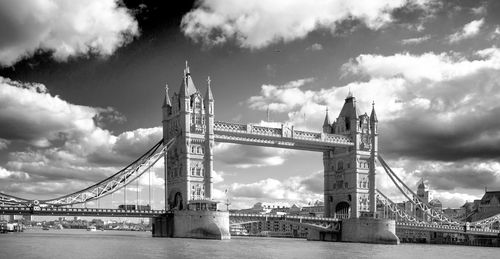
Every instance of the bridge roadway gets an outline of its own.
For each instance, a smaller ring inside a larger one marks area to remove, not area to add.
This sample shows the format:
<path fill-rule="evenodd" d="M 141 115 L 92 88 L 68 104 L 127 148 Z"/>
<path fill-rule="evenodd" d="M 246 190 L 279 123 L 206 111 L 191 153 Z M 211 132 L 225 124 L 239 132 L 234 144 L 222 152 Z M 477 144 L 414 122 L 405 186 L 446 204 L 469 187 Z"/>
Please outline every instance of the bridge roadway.
<path fill-rule="evenodd" d="M 15 215 L 29 215 L 52 216 L 88 216 L 111 217 L 131 217 L 146 218 L 159 216 L 166 213 L 165 210 L 127 210 L 117 209 L 95 208 L 55 208 L 45 207 L 47 208 L 37 207 L 32 208 L 24 207 L 0 206 L 0 214 Z M 330 229 L 334 231 L 339 231 L 342 219 L 334 218 L 308 217 L 282 215 L 247 214 L 230 213 L 230 221 L 232 225 L 248 223 L 260 221 L 279 220 L 283 220 L 316 227 L 324 229 Z M 452 226 L 435 224 L 431 223 L 425 224 L 417 223 L 397 222 L 395 226 L 399 229 L 403 229 L 452 233 L 464 233 L 464 226 Z M 482 229 L 475 229 L 472 227 L 465 233 L 487 236 L 500 236 L 500 230 Z"/>
<path fill-rule="evenodd" d="M 312 132 L 299 130 L 295 130 L 293 125 L 281 124 L 281 128 L 267 127 L 259 125 L 231 123 L 227 122 L 216 121 L 214 124 L 214 135 L 215 141 L 220 142 L 251 145 L 275 147 L 313 151 L 317 151 L 321 152 L 330 150 L 334 147 L 347 147 L 352 146 L 355 144 L 350 137 L 336 134 L 330 134 L 318 132 Z"/>
<path fill-rule="evenodd" d="M 165 210 L 145 210 L 141 211 L 137 210 L 108 209 L 102 208 L 65 208 L 35 207 L 31 208 L 27 207 L 10 207 L 0 206 L 0 214 L 19 215 L 30 215 L 53 216 L 88 216 L 111 217 L 130 217 L 147 218 L 159 216 L 165 214 Z"/>

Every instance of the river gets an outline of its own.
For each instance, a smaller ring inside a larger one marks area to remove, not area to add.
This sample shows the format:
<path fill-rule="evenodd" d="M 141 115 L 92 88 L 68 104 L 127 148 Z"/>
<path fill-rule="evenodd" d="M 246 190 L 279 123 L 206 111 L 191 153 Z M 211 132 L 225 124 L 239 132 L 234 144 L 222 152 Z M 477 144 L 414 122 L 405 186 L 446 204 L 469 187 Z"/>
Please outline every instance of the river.
<path fill-rule="evenodd" d="M 152 238 L 150 232 L 109 231 L 88 232 L 84 230 L 29 230 L 22 233 L 12 233 L 0 235 L 0 259 L 42 258 L 62 259 L 104 258 L 108 259 L 118 258 L 122 259 L 127 258 L 417 258 L 421 259 L 432 258 L 499 258 L 500 248 L 444 245 L 409 244 L 402 244 L 397 246 L 331 242 L 321 242 L 307 241 L 303 239 L 242 237 L 234 237 L 230 240 L 221 241 L 193 239 Z"/>

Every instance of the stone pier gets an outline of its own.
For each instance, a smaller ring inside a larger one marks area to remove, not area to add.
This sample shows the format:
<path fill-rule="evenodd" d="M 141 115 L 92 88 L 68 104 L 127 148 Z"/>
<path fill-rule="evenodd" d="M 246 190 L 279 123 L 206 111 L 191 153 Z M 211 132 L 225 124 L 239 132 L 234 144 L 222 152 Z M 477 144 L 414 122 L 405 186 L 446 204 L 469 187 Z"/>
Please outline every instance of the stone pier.
<path fill-rule="evenodd" d="M 393 244 L 397 245 L 401 242 L 396 234 L 396 225 L 394 220 L 387 219 L 373 218 L 365 218 L 361 217 L 359 218 L 355 218 L 342 220 L 341 231 L 341 241 L 346 242 L 371 243 L 380 244 Z"/>

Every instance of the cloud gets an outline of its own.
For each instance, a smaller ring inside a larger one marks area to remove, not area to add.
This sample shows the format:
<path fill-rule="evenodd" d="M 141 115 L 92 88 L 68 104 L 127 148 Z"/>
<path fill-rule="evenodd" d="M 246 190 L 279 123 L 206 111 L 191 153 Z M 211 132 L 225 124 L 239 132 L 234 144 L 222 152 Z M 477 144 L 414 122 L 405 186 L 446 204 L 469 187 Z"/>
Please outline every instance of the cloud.
<path fill-rule="evenodd" d="M 240 168 L 246 168 L 270 166 L 275 166 L 283 164 L 285 160 L 285 156 L 289 151 L 282 149 L 267 147 L 250 146 L 225 143 L 218 143 L 214 148 L 214 155 L 218 161 Z"/>
<path fill-rule="evenodd" d="M 100 134 L 109 134 L 96 127 L 93 118 L 99 113 L 99 109 L 90 107 L 71 104 L 61 99 L 57 96 L 53 96 L 48 93 L 45 86 L 40 84 L 25 84 L 0 77 L 0 120 L 3 124 L 0 128 L 0 137 L 10 140 L 18 140 L 25 141 L 34 146 L 41 147 L 46 147 L 50 146 L 52 141 L 67 138 L 81 137 L 93 133 L 95 134 L 89 138 L 96 137 Z"/>
<path fill-rule="evenodd" d="M 331 111 L 339 111 L 349 88 L 357 98 L 357 102 L 361 112 L 369 112 L 371 100 L 375 101 L 379 120 L 381 151 L 389 156 L 406 156 L 416 158 L 447 161 L 453 161 L 472 158 L 495 159 L 500 153 L 500 123 L 496 118 L 500 112 L 498 100 L 500 96 L 500 49 L 494 47 L 477 51 L 471 58 L 456 53 L 452 55 L 445 53 L 436 54 L 431 52 L 418 55 L 399 53 L 387 56 L 364 54 L 344 64 L 345 77 L 359 78 L 367 81 L 356 81 L 345 85 L 316 90 L 303 90 L 300 83 L 290 87 L 263 85 L 259 96 L 252 96 L 248 101 L 250 108 L 260 110 L 268 107 L 273 111 L 288 114 L 288 121 L 300 128 L 309 128 L 319 132 L 323 123 L 325 106 L 330 107 L 330 118 L 337 118 Z"/>
<path fill-rule="evenodd" d="M 431 37 L 430 35 L 425 35 L 425 36 L 414 38 L 410 38 L 401 40 L 401 43 L 404 45 L 414 45 L 419 44 L 423 42 L 427 41 L 432 38 Z"/>
<path fill-rule="evenodd" d="M 449 39 L 450 43 L 454 43 L 465 39 L 471 38 L 478 34 L 480 30 L 484 23 L 484 18 L 483 18 L 479 20 L 470 21 L 472 22 L 465 24 L 463 28 L 459 31 L 449 36 Z"/>
<path fill-rule="evenodd" d="M 212 180 L 213 184 L 215 184 L 223 182 L 224 180 L 223 175 L 224 177 L 224 172 L 220 171 L 219 172 L 215 171 L 212 171 Z"/>
<path fill-rule="evenodd" d="M 105 123 L 122 119 L 122 115 L 112 108 L 91 107 L 72 104 L 56 96 L 51 95 L 43 84 L 19 82 L 0 77 L 0 142 L 3 149 L 8 145 L 16 145 L 16 151 L 9 152 L 2 176 L 9 178 L 19 176 L 17 181 L 0 181 L 0 188 L 23 194 L 28 194 L 43 190 L 46 195 L 60 195 L 70 193 L 86 187 L 109 176 L 136 159 L 161 139 L 162 133 L 161 127 L 131 130 L 115 135 L 108 130 L 101 127 Z M 156 175 L 161 170 L 157 168 L 152 168 Z M 159 182 L 158 177 L 153 177 L 155 184 Z"/>
<path fill-rule="evenodd" d="M 230 185 L 229 192 L 231 198 L 237 201 L 239 208 L 247 208 L 258 201 L 273 202 L 283 202 L 293 204 L 305 205 L 316 200 L 323 200 L 323 172 L 315 172 L 308 176 L 295 176 L 287 178 L 283 180 L 278 180 L 273 178 L 269 178 L 251 183 L 234 183 Z"/>
<path fill-rule="evenodd" d="M 181 28 L 185 35 L 196 41 L 201 41 L 209 45 L 223 44 L 229 40 L 235 40 L 238 45 L 245 48 L 258 49 L 277 42 L 287 42 L 303 38 L 312 31 L 321 28 L 325 28 L 334 32 L 338 24 L 346 20 L 358 20 L 369 28 L 376 30 L 393 21 L 391 13 L 396 9 L 411 5 L 424 6 L 428 1 L 387 0 L 366 2 L 360 1 L 351 1 L 331 0 L 316 2 L 312 2 L 296 0 L 286 0 L 272 1 L 258 0 L 250 1 L 243 5 L 238 3 L 219 0 L 202 0 L 197 3 L 197 6 L 182 18 Z"/>
<path fill-rule="evenodd" d="M 11 142 L 12 141 L 10 141 L 6 139 L 0 138 L 0 150 L 5 149 L 6 149 Z"/>
<path fill-rule="evenodd" d="M 476 15 L 485 15 L 487 12 L 487 4 L 485 1 L 485 3 L 477 7 L 473 8 L 471 8 L 471 13 L 475 14 Z"/>
<path fill-rule="evenodd" d="M 318 43 L 315 43 L 310 46 L 306 48 L 306 50 L 311 51 L 319 51 L 323 49 L 323 46 L 322 45 Z"/>
<path fill-rule="evenodd" d="M 29 175 L 23 172 L 15 171 L 11 171 L 6 169 L 2 167 L 0 167 L 0 180 L 1 178 L 4 182 L 7 179 L 12 179 L 19 180 L 28 179 L 29 177 Z"/>
<path fill-rule="evenodd" d="M 32 56 L 38 51 L 47 51 L 51 53 L 53 58 L 58 61 L 64 61 L 71 57 L 92 54 L 104 56 L 109 56 L 119 47 L 131 41 L 139 32 L 137 21 L 125 7 L 116 0 L 96 0 L 69 2 L 62 0 L 53 0 L 41 1 L 29 0 L 27 1 L 1 1 L 0 6 L 0 33 L 2 37 L 0 41 L 0 66 L 10 66 L 23 59 Z"/>
<path fill-rule="evenodd" d="M 305 78 L 289 82 L 283 85 L 275 86 L 277 85 L 262 85 L 261 90 L 261 95 L 257 96 L 253 96 L 249 98 L 248 102 L 251 109 L 265 110 L 269 108 L 269 110 L 279 112 L 283 112 L 291 110 L 303 104 L 304 100 L 306 96 L 299 88 L 304 85 L 313 81 L 313 78 Z M 269 102 L 269 100 L 275 100 L 278 102 Z"/>

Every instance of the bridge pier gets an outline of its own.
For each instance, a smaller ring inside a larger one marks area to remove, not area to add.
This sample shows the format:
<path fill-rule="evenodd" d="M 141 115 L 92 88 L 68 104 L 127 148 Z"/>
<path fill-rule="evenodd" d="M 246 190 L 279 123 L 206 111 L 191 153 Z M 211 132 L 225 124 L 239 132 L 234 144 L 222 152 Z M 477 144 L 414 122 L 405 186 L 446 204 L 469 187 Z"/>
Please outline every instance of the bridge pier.
<path fill-rule="evenodd" d="M 190 210 L 184 210 L 165 214 L 158 217 L 153 218 L 153 228 L 152 233 L 153 237 L 191 238 L 206 239 L 214 239 L 219 240 L 230 239 L 229 226 L 229 212 L 225 211 L 204 211 L 200 210 L 196 211 Z"/>
<path fill-rule="evenodd" d="M 331 241 L 333 242 L 340 241 L 340 237 L 338 232 L 321 230 L 319 229 L 309 228 L 307 234 L 307 240 L 310 241 Z"/>
<path fill-rule="evenodd" d="M 377 218 L 369 218 L 362 217 L 356 218 L 346 219 L 342 220 L 341 229 L 341 241 L 346 242 L 370 243 L 379 244 L 393 244 L 397 245 L 401 242 L 396 234 L 396 224 L 394 220 Z"/>

